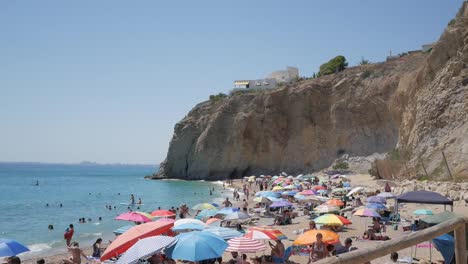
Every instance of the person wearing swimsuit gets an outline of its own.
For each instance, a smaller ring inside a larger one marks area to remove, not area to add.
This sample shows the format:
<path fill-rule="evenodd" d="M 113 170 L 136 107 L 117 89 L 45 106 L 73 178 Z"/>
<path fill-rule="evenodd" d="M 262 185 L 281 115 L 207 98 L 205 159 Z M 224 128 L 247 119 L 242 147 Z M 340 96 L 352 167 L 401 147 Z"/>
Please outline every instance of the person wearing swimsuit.
<path fill-rule="evenodd" d="M 317 233 L 316 238 L 316 242 L 312 243 L 311 248 L 311 250 L 308 263 L 306 264 L 310 264 L 311 262 L 315 262 L 322 259 L 327 257 L 328 255 L 328 251 L 325 243 L 322 241 L 323 237 L 321 233 Z"/>

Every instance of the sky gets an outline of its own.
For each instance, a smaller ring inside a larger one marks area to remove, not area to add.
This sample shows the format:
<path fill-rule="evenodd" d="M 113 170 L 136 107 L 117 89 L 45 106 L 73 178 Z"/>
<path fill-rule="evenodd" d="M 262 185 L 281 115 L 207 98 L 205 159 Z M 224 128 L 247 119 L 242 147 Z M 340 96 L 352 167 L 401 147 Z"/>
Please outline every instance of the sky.
<path fill-rule="evenodd" d="M 228 93 L 236 79 L 253 79 L 265 77 L 270 72 L 292 66 L 298 67 L 302 76 L 311 76 L 321 64 L 338 55 L 345 55 L 350 66 L 358 64 L 362 57 L 373 62 L 383 61 L 391 49 L 393 54 L 419 49 L 424 44 L 436 41 L 461 6 L 462 0 L 439 1 L 417 0 L 308 1 L 250 0 L 222 1 L 217 0 L 157 1 L 86 0 L 74 1 L 49 0 L 33 1 L 0 0 L 0 161 L 22 161 L 72 163 L 81 162 L 157 164 L 165 159 L 175 125 L 197 104 L 220 92 Z"/>

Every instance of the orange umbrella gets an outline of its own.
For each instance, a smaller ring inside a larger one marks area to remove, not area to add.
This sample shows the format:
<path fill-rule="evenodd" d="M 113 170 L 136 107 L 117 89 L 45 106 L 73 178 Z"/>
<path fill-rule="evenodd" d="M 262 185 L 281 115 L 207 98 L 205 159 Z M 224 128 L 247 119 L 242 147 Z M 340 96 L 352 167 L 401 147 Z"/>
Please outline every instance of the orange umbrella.
<path fill-rule="evenodd" d="M 334 199 L 332 199 L 328 201 L 324 204 L 339 206 L 338 207 L 344 206 L 344 202 L 343 202 L 340 200 Z"/>
<path fill-rule="evenodd" d="M 332 231 L 326 230 L 310 230 L 302 234 L 295 240 L 294 239 L 293 245 L 298 245 L 303 246 L 310 245 L 315 242 L 316 242 L 316 234 L 321 233 L 323 237 L 323 242 L 327 243 L 331 243 L 331 244 L 339 242 L 339 235 L 336 233 Z"/>
<path fill-rule="evenodd" d="M 221 221 L 222 220 L 218 218 L 214 218 L 213 216 L 213 218 L 209 218 L 206 222 L 207 225 L 209 225 L 215 222 Z"/>
<path fill-rule="evenodd" d="M 119 255 L 125 252 L 139 240 L 148 237 L 160 235 L 164 234 L 168 232 L 172 234 L 171 228 L 175 225 L 171 222 L 150 222 L 143 224 L 134 226 L 121 235 L 116 238 L 107 248 L 101 257 L 101 261 L 103 261 Z"/>
<path fill-rule="evenodd" d="M 151 213 L 152 216 L 157 217 L 168 217 L 175 216 L 175 213 L 172 212 L 167 210 L 156 210 Z"/>

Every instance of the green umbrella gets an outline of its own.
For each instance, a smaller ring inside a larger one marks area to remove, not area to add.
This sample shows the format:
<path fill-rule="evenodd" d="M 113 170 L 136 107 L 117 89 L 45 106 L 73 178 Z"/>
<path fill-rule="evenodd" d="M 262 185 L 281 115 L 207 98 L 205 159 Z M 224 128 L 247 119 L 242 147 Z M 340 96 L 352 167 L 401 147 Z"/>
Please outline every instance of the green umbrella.
<path fill-rule="evenodd" d="M 433 215 L 433 214 L 432 210 L 426 209 L 417 209 L 419 210 L 415 210 L 413 213 L 413 214 L 418 215 Z"/>
<path fill-rule="evenodd" d="M 444 212 L 429 216 L 422 219 L 420 220 L 422 221 L 430 225 L 430 226 L 442 223 L 452 219 L 456 217 L 458 217 L 458 215 L 448 211 L 444 211 Z"/>

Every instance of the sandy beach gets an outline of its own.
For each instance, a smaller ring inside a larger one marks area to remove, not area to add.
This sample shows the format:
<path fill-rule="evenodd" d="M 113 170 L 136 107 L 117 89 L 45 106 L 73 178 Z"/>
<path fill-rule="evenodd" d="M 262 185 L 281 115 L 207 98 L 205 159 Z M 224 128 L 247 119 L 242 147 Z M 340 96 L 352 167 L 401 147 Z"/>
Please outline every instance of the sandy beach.
<path fill-rule="evenodd" d="M 371 223 L 371 219 L 366 218 L 362 218 L 349 214 L 349 219 L 354 223 L 343 231 L 338 233 L 342 243 L 347 238 L 353 239 L 353 246 L 359 249 L 377 247 L 384 241 L 374 241 L 358 239 L 362 236 L 367 227 Z M 285 247 L 291 246 L 293 241 L 298 237 L 298 233 L 307 228 L 308 224 L 311 219 L 308 215 L 304 215 L 304 211 L 296 210 L 299 216 L 293 219 L 292 224 L 283 226 L 274 226 L 283 232 L 289 239 L 284 241 Z M 405 257 L 409 257 L 412 253 L 416 258 L 429 260 L 432 255 L 432 261 L 437 263 L 443 259 L 440 253 L 434 247 L 431 251 L 427 248 L 417 248 L 413 247 L 398 252 L 400 258 Z M 440 205 L 405 204 L 400 211 L 402 218 L 411 221 L 419 218 L 411 213 L 415 210 L 421 208 L 433 210 L 434 214 L 444 211 L 444 207 Z M 369 175 L 362 175 L 358 174 L 349 176 L 352 186 L 364 186 L 373 191 L 378 190 L 383 191 L 383 188 L 376 185 L 376 181 Z M 409 233 L 410 231 L 403 232 L 401 228 L 394 230 L 391 226 L 387 226 L 386 231 L 382 234 L 394 239 L 403 236 Z M 454 203 L 454 211 L 458 214 L 464 216 L 468 216 L 468 208 L 463 200 Z M 65 252 L 57 255 L 43 257 L 47 263 L 61 263 L 62 258 L 66 258 L 70 255 Z M 273 218 L 254 215 L 252 216 L 259 219 L 254 225 L 259 226 L 273 226 Z M 295 263 L 307 263 L 309 257 L 305 256 L 292 255 L 289 260 Z M 227 189 L 231 188 L 241 191 L 243 183 L 239 180 L 234 180 L 231 185 L 226 186 Z M 252 201 L 254 192 L 259 191 L 258 187 L 253 184 L 249 201 L 249 208 L 253 208 L 256 203 Z M 389 263 L 389 255 L 372 261 L 372 263 L 379 264 Z M 247 254 L 249 259 L 255 256 L 271 254 L 269 250 L 255 254 Z M 245 198 L 243 193 L 241 193 L 240 202 L 232 201 L 233 207 L 241 207 L 241 202 Z M 36 257 L 31 259 L 24 259 L 22 263 L 34 263 L 41 257 Z M 82 247 L 84 251 L 87 255 L 91 255 L 92 247 Z M 226 252 L 223 257 L 223 261 L 227 261 L 232 258 L 230 253 Z M 388 206 L 393 206 L 390 199 Z M 243 227 L 247 230 L 250 226 L 247 225 Z"/>

